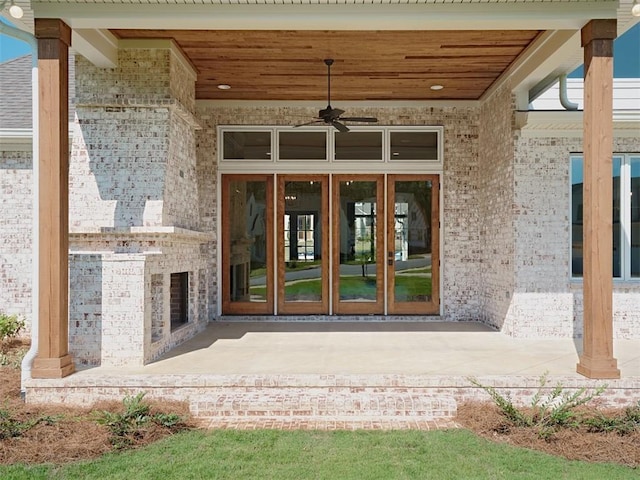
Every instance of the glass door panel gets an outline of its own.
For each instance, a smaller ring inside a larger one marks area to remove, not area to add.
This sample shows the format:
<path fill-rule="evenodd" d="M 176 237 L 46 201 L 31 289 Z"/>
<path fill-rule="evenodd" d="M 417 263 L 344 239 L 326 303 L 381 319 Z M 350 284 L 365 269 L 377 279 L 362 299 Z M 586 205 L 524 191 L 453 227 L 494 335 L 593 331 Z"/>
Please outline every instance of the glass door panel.
<path fill-rule="evenodd" d="M 278 297 L 278 312 L 285 314 L 328 314 L 329 297 L 328 256 L 328 184 L 326 176 L 316 175 L 280 175 L 278 179 Z"/>
<path fill-rule="evenodd" d="M 435 314 L 439 312 L 439 297 L 438 293 L 439 279 L 438 239 L 439 233 L 438 224 L 439 206 L 438 177 L 434 175 L 412 176 L 397 176 L 389 175 L 387 193 L 388 197 L 387 238 L 387 267 L 388 311 L 392 314 Z"/>
<path fill-rule="evenodd" d="M 382 175 L 368 175 L 346 176 L 334 176 L 333 187 L 333 297 L 334 312 L 338 314 L 358 314 L 383 313 L 383 239 L 384 228 L 382 222 L 384 205 L 383 200 Z"/>
<path fill-rule="evenodd" d="M 231 313 L 266 314 L 273 313 L 273 230 L 272 226 L 273 208 L 273 196 L 272 177 L 265 175 L 224 175 L 223 180 L 223 210 L 222 214 L 223 230 L 223 313 Z"/>

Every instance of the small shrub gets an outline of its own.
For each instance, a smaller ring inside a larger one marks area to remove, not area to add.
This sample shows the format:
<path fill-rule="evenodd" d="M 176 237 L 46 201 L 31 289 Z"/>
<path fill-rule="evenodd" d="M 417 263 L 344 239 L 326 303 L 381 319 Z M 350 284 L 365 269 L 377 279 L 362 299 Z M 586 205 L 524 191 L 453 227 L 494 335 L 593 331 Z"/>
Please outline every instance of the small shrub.
<path fill-rule="evenodd" d="M 0 366 L 6 366 L 17 369 L 21 368 L 21 363 L 23 358 L 26 354 L 29 348 L 19 348 L 17 349 L 11 350 L 5 353 L 0 350 Z"/>
<path fill-rule="evenodd" d="M 111 435 L 111 443 L 115 449 L 121 449 L 129 447 L 144 436 L 145 430 L 154 425 L 171 429 L 182 426 L 185 420 L 179 415 L 172 413 L 161 413 L 151 414 L 151 405 L 143 401 L 145 393 L 141 392 L 135 396 L 126 396 L 123 400 L 124 412 L 115 412 L 105 411 L 97 412 L 96 417 L 96 422 L 107 427 Z"/>
<path fill-rule="evenodd" d="M 20 332 L 25 326 L 25 321 L 17 315 L 11 315 L 0 313 L 0 341 L 4 341 L 12 339 L 17 337 Z"/>
<path fill-rule="evenodd" d="M 30 429 L 41 423 L 45 423 L 50 425 L 56 422 L 60 418 L 46 415 L 24 421 L 14 418 L 13 414 L 8 409 L 0 409 L 0 439 L 4 439 L 18 437 Z"/>
<path fill-rule="evenodd" d="M 538 389 L 529 406 L 524 408 L 519 408 L 514 405 L 509 393 L 502 395 L 494 387 L 482 385 L 474 378 L 468 379 L 472 384 L 485 390 L 490 396 L 501 412 L 512 425 L 519 427 L 533 427 L 537 429 L 539 435 L 544 438 L 549 438 L 558 428 L 576 426 L 580 424 L 577 412 L 578 407 L 582 406 L 603 393 L 606 388 L 605 384 L 590 392 L 585 388 L 578 389 L 572 393 L 564 391 L 564 387 L 558 384 L 543 396 L 544 391 L 548 389 L 547 384 L 547 373 L 540 377 Z"/>
<path fill-rule="evenodd" d="M 632 407 L 628 407 L 619 415 L 610 417 L 601 413 L 591 418 L 584 420 L 589 432 L 599 433 L 604 432 L 614 432 L 620 435 L 627 435 L 632 433 L 640 428 L 640 401 L 638 404 Z"/>

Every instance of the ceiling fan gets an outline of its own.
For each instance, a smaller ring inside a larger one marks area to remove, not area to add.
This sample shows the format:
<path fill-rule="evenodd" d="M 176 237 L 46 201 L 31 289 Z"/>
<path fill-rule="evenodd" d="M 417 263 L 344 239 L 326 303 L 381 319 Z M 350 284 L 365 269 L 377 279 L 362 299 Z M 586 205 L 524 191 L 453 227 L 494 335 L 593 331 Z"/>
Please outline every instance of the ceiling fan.
<path fill-rule="evenodd" d="M 347 121 L 358 122 L 374 123 L 378 121 L 376 117 L 342 117 L 340 116 L 346 112 L 342 109 L 332 108 L 331 103 L 331 66 L 335 61 L 332 59 L 325 59 L 324 62 L 327 67 L 327 92 L 328 104 L 326 108 L 319 111 L 316 119 L 313 121 L 293 126 L 298 127 L 319 123 L 323 123 L 327 125 L 331 125 L 341 132 L 348 132 L 349 128 L 341 122 Z"/>

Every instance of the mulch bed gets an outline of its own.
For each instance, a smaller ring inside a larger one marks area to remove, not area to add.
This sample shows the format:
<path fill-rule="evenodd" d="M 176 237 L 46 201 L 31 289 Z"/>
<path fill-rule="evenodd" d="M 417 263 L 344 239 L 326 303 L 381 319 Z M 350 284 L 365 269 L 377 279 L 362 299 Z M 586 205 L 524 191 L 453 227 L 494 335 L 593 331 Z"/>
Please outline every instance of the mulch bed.
<path fill-rule="evenodd" d="M 602 433 L 591 433 L 584 427 L 562 429 L 555 433 L 548 439 L 542 438 L 534 428 L 519 428 L 510 426 L 496 406 L 492 404 L 468 402 L 458 406 L 458 415 L 456 421 L 463 427 L 473 431 L 483 437 L 494 441 L 541 451 L 554 455 L 561 456 L 571 460 L 582 460 L 592 462 L 616 463 L 634 467 L 640 467 L 640 431 L 624 435 L 612 432 Z M 606 414 L 613 414 L 610 409 Z"/>
<path fill-rule="evenodd" d="M 108 428 L 97 423 L 93 412 L 102 411 L 123 412 L 122 402 L 103 402 L 87 408 L 24 404 L 20 398 L 20 371 L 14 366 L 0 366 L 0 410 L 10 413 L 12 418 L 23 421 L 47 416 L 53 418 L 51 422 L 43 421 L 15 438 L 0 438 L 0 464 L 12 464 L 16 463 L 35 464 L 49 463 L 60 464 L 94 458 L 114 450 Z M 616 463 L 640 468 L 640 431 L 623 436 L 616 433 L 590 433 L 585 428 L 565 429 L 553 434 L 550 438 L 544 439 L 533 428 L 516 428 L 508 425 L 500 411 L 492 403 L 465 403 L 458 406 L 457 423 L 489 440 L 537 450 L 575 460 Z M 185 428 L 195 428 L 194 420 L 190 417 L 187 404 L 172 402 L 160 403 L 150 401 L 154 413 L 178 413 L 186 422 L 174 430 L 153 424 L 143 429 L 135 437 L 131 449 L 149 444 Z M 0 353 L 16 352 L 29 346 L 20 342 L 13 342 L 9 345 L 0 345 Z"/>
<path fill-rule="evenodd" d="M 60 464 L 94 458 L 114 450 L 108 428 L 95 422 L 95 412 L 103 411 L 122 412 L 124 408 L 122 402 L 101 402 L 86 408 L 63 406 L 25 404 L 20 397 L 20 370 L 10 366 L 0 366 L 0 411 L 11 413 L 11 418 L 22 422 L 50 416 L 52 421 L 42 421 L 16 437 L 2 438 L 4 429 L 0 429 L 0 464 L 36 464 L 49 463 Z M 178 431 L 195 427 L 186 404 L 174 402 L 160 403 L 149 401 L 153 413 L 177 413 L 185 419 L 184 423 L 173 428 L 168 428 L 154 424 L 144 427 L 135 437 L 131 448 L 137 448 L 149 444 Z M 4 346 L 0 347 L 6 353 L 24 347 L 20 342 L 14 342 L 10 347 Z"/>

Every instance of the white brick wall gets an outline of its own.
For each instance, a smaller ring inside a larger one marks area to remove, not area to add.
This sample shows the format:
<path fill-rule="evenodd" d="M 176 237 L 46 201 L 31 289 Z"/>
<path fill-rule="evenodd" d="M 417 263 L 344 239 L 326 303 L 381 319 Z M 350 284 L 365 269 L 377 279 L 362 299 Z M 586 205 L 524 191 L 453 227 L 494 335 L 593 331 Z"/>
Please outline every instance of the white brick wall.
<path fill-rule="evenodd" d="M 77 60 L 76 87 L 78 103 L 70 169 L 70 217 L 72 262 L 71 269 L 70 326 L 71 350 L 78 364 L 111 366 L 140 365 L 149 362 L 202 329 L 210 317 L 210 312 L 202 309 L 199 297 L 205 295 L 205 305 L 212 303 L 206 283 L 211 283 L 212 269 L 201 252 L 200 244 L 208 241 L 199 234 L 200 225 L 195 126 L 192 113 L 195 103 L 194 78 L 170 48 L 120 50 L 118 67 L 110 70 L 96 68 L 80 56 Z M 168 281 L 170 273 L 189 271 L 193 280 L 190 302 L 189 324 L 172 332 L 170 328 L 168 303 L 170 296 Z"/>
<path fill-rule="evenodd" d="M 480 114 L 479 141 L 479 164 L 477 184 L 479 203 L 474 207 L 479 210 L 480 234 L 480 247 L 478 252 L 481 262 L 479 275 L 481 280 L 480 294 L 481 306 L 479 316 L 487 324 L 508 330 L 509 326 L 506 320 L 514 292 L 514 236 L 513 213 L 514 191 L 512 116 L 511 94 L 509 88 L 504 87 L 482 105 Z"/>
<path fill-rule="evenodd" d="M 32 245 L 33 205 L 32 200 L 33 190 L 32 161 L 30 152 L 20 152 L 0 151 L 0 312 L 19 315 L 30 323 L 32 316 L 31 292 L 32 278 Z"/>

